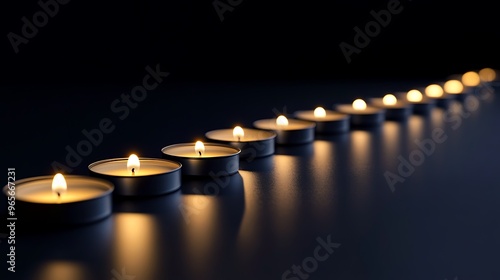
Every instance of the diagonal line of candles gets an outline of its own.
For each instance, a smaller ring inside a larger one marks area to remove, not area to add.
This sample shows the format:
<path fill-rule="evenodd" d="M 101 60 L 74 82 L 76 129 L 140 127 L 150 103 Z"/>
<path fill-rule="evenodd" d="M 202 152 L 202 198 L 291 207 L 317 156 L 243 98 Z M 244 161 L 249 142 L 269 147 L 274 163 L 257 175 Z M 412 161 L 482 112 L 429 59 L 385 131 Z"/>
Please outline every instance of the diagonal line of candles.
<path fill-rule="evenodd" d="M 295 112 L 292 119 L 282 115 L 274 119 L 263 119 L 253 122 L 254 128 L 237 127 L 210 131 L 205 134 L 206 142 L 185 143 L 170 145 L 161 149 L 162 158 L 139 158 L 135 153 L 126 158 L 115 158 L 98 161 L 88 165 L 90 176 L 67 175 L 44 176 L 22 179 L 15 182 L 15 190 L 11 184 L 4 187 L 3 192 L 7 197 L 15 197 L 17 209 L 24 210 L 28 218 L 45 220 L 49 212 L 53 222 L 60 224 L 77 224 L 95 221 L 111 215 L 112 209 L 112 196 L 154 196 L 174 192 L 181 187 L 183 176 L 227 176 L 239 172 L 239 159 L 267 157 L 274 154 L 276 145 L 289 145 L 311 143 L 317 134 L 331 134 L 344 133 L 357 126 L 368 127 L 379 126 L 386 120 L 404 121 L 412 114 L 428 115 L 435 107 L 447 108 L 452 100 L 464 101 L 466 97 L 475 94 L 475 89 L 483 83 L 489 83 L 497 80 L 497 71 L 490 68 L 485 68 L 478 71 L 471 71 L 464 74 L 451 76 L 445 82 L 430 84 L 425 87 L 412 89 L 405 92 L 388 93 L 382 97 L 371 98 L 366 101 L 360 98 L 356 99 L 350 104 L 337 104 L 332 111 L 319 106 L 313 110 Z"/>

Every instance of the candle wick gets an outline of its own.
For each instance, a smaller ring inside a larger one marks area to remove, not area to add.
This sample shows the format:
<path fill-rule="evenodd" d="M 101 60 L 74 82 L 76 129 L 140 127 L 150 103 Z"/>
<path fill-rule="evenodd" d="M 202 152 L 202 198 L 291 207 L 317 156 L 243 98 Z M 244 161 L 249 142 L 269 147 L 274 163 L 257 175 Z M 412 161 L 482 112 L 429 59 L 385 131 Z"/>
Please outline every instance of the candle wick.
<path fill-rule="evenodd" d="M 199 152 L 198 150 L 199 156 L 202 156 L 202 152 L 200 150 Z"/>
<path fill-rule="evenodd" d="M 133 175 L 135 175 L 135 168 L 132 168 L 131 170 Z"/>
<path fill-rule="evenodd" d="M 238 136 L 238 142 L 240 142 L 240 136 Z"/>
<path fill-rule="evenodd" d="M 61 195 L 60 192 L 56 192 L 58 197 L 59 199 Z"/>

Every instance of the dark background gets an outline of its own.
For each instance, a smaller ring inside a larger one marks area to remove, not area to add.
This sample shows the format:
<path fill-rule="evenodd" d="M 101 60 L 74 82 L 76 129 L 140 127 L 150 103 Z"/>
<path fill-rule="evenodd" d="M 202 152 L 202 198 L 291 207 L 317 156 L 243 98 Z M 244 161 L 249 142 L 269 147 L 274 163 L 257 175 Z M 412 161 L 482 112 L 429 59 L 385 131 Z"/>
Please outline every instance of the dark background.
<path fill-rule="evenodd" d="M 372 18 L 370 10 L 386 9 L 388 1 L 276 1 L 244 0 L 230 12 L 224 13 L 224 22 L 220 21 L 211 0 L 199 1 L 115 1 L 71 1 L 60 9 L 27 45 L 21 44 L 19 53 L 15 54 L 6 36 L 8 32 L 21 33 L 21 16 L 31 18 L 40 8 L 36 1 L 8 1 L 1 10 L 3 41 L 2 84 L 65 84 L 124 83 L 142 76 L 145 65 L 159 63 L 172 72 L 171 80 L 288 80 L 317 79 L 338 80 L 368 78 L 388 79 L 439 78 L 448 75 L 486 67 L 498 68 L 500 63 L 497 55 L 499 30 L 495 10 L 488 1 L 414 1 L 402 0 L 403 12 L 393 16 L 390 23 L 358 54 L 353 55 L 352 63 L 347 63 L 339 47 L 342 41 L 353 44 L 354 26 L 363 28 Z"/>
<path fill-rule="evenodd" d="M 251 128 L 253 121 L 321 106 L 330 109 L 337 103 L 350 103 L 355 98 L 380 97 L 384 92 L 404 91 L 458 73 L 485 67 L 499 68 L 497 11 L 485 1 L 401 1 L 404 10 L 348 64 L 339 49 L 340 42 L 352 43 L 355 25 L 362 27 L 371 19 L 370 11 L 386 8 L 388 1 L 271 1 L 245 0 L 220 22 L 211 1 L 70 1 L 15 55 L 7 38 L 8 32 L 20 33 L 23 16 L 30 17 L 41 8 L 33 0 L 4 2 L 0 10 L 2 40 L 0 88 L 2 143 L 0 150 L 2 170 L 16 167 L 16 179 L 54 174 L 53 162 L 67 165 L 68 148 L 74 149 L 86 139 L 81 131 L 98 129 L 100 120 L 110 118 L 115 128 L 67 174 L 87 175 L 89 163 L 108 158 L 125 157 L 134 152 L 143 157 L 161 157 L 160 149 L 167 145 L 202 139 L 206 131 L 240 125 Z M 242 167 L 233 184 L 216 196 L 204 196 L 211 202 L 187 225 L 178 206 L 192 206 L 201 197 L 192 191 L 207 182 L 183 179 L 183 187 L 177 192 L 147 199 L 114 200 L 112 215 L 99 223 L 61 230 L 46 227 L 43 220 L 29 229 L 17 228 L 17 274 L 8 274 L 3 256 L 0 279 L 55 280 L 66 272 L 74 275 L 65 279 L 112 279 L 111 269 L 125 268 L 139 279 L 279 279 L 286 270 L 310 256 L 318 236 L 343 244 L 309 279 L 437 279 L 499 279 L 499 198 L 498 180 L 499 100 L 481 100 L 478 108 L 455 129 L 444 118 L 445 111 L 436 108 L 430 116 L 413 116 L 406 122 L 385 122 L 380 128 L 368 131 L 356 130 L 331 138 L 318 138 L 308 146 L 278 148 L 275 155 Z M 429 139 L 436 128 L 444 128 L 449 138 L 403 183 L 392 193 L 383 174 L 397 170 L 399 154 L 406 158 L 418 148 L 414 140 Z M 143 81 L 146 65 L 157 65 L 172 74 L 123 120 L 109 108 L 111 103 Z M 6 257 L 7 243 L 1 238 L 0 253 Z M 0 211 L 5 222 L 5 202 Z"/>

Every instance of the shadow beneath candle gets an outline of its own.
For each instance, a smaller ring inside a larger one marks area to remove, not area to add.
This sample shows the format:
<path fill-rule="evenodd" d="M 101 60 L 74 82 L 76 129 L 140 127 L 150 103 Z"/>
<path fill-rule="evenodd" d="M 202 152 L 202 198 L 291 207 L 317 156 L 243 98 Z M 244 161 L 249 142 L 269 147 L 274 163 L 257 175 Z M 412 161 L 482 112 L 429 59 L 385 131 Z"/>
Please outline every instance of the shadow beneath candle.
<path fill-rule="evenodd" d="M 314 151 L 314 146 L 312 142 L 310 143 L 299 145 L 276 145 L 275 152 L 275 154 L 280 155 L 301 156 L 306 156 L 308 157 L 313 155 Z"/>
<path fill-rule="evenodd" d="M 81 230 L 85 228 L 93 227 L 105 223 L 110 220 L 112 214 L 103 218 L 89 222 L 72 224 L 63 223 L 58 223 L 51 221 L 51 217 L 47 216 L 46 218 L 37 220 L 29 218 L 24 218 L 25 216 L 21 214 L 18 214 L 17 218 L 19 218 L 15 221 L 16 235 L 17 236 L 23 233 L 36 234 L 46 234 L 50 233 L 67 231 L 76 230 Z"/>
<path fill-rule="evenodd" d="M 321 140 L 334 142 L 341 143 L 346 143 L 349 139 L 350 135 L 349 132 L 343 132 L 345 133 L 335 134 L 316 134 L 315 136 L 315 140 Z"/>
<path fill-rule="evenodd" d="M 163 214 L 168 213 L 172 213 L 177 211 L 177 206 L 180 201 L 181 191 L 176 191 L 174 192 L 157 196 L 132 196 L 128 197 L 124 196 L 118 196 L 113 198 L 113 213 L 161 213 Z"/>
<path fill-rule="evenodd" d="M 379 125 L 351 125 L 351 130 L 356 131 L 364 131 L 376 133 L 380 133 L 382 130 L 383 123 Z M 389 120 L 384 120 L 387 121 Z"/>
<path fill-rule="evenodd" d="M 273 169 L 274 165 L 273 155 L 269 156 L 260 158 L 255 158 L 247 161 L 247 160 L 242 159 L 239 164 L 240 164 L 239 170 L 251 171 L 260 172 L 266 171 L 270 171 Z"/>
<path fill-rule="evenodd" d="M 232 175 L 227 176 L 215 177 L 188 177 L 183 179 L 183 184 L 181 188 L 181 194 L 195 194 L 200 195 L 215 196 L 231 194 L 236 190 L 243 189 L 244 185 L 242 177 L 239 172 Z"/>

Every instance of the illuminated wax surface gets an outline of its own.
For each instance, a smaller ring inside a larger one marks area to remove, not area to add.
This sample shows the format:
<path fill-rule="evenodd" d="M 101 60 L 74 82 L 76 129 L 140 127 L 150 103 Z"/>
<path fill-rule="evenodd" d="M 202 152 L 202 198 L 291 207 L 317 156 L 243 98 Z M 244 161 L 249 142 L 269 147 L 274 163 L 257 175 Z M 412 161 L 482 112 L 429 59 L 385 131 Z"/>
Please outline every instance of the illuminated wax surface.
<path fill-rule="evenodd" d="M 243 137 L 238 138 L 233 135 L 233 129 L 226 129 L 214 130 L 206 133 L 207 138 L 219 141 L 236 142 L 249 142 L 260 141 L 269 139 L 274 138 L 275 134 L 271 132 L 262 130 L 247 128 L 243 128 L 244 133 Z"/>
<path fill-rule="evenodd" d="M 112 191 L 110 183 L 96 178 L 81 176 L 65 176 L 67 184 L 67 190 L 58 198 L 57 194 L 52 189 L 52 182 L 53 178 L 50 176 L 35 177 L 16 181 L 16 192 L 15 196 L 17 200 L 35 203 L 52 204 L 58 204 L 82 201 L 93 199 L 103 196 Z"/>
<path fill-rule="evenodd" d="M 154 159 L 144 158 L 140 159 L 140 167 L 137 171 L 133 173 L 127 169 L 127 158 L 118 158 L 114 159 L 105 160 L 94 163 L 89 166 L 89 169 L 94 172 L 97 173 L 110 176 L 127 176 L 134 177 L 148 176 L 162 174 L 170 172 L 179 168 L 179 165 L 173 162 L 160 159 Z"/>
<path fill-rule="evenodd" d="M 191 158 L 199 158 L 201 159 L 206 158 L 223 157 L 232 156 L 241 153 L 239 149 L 229 146 L 217 144 L 209 143 L 204 143 L 205 150 L 200 156 L 195 150 L 195 143 L 187 143 L 183 144 L 179 144 L 168 146 L 162 149 L 162 153 L 173 156 Z M 232 135 L 232 129 L 231 131 L 231 137 Z"/>

